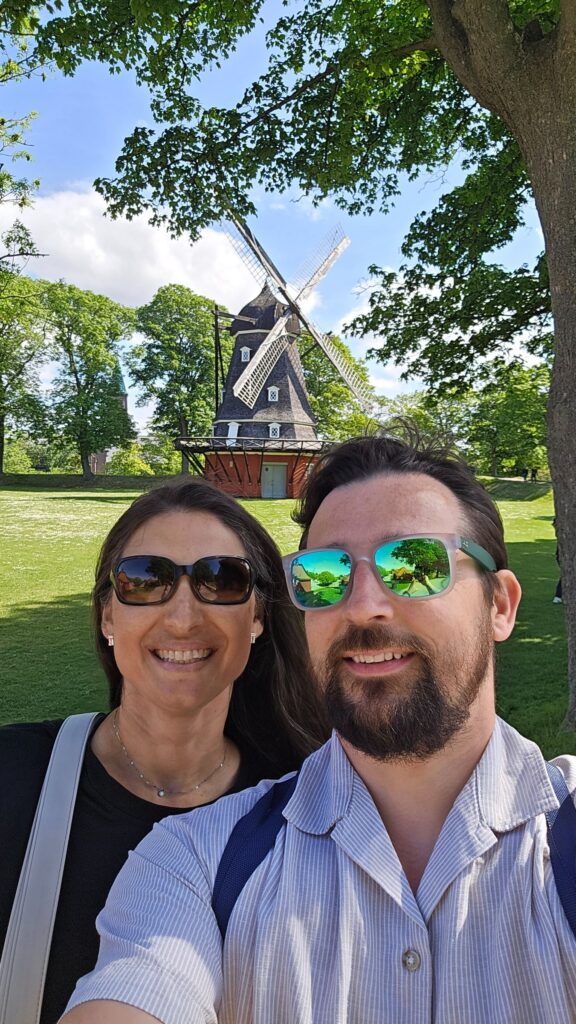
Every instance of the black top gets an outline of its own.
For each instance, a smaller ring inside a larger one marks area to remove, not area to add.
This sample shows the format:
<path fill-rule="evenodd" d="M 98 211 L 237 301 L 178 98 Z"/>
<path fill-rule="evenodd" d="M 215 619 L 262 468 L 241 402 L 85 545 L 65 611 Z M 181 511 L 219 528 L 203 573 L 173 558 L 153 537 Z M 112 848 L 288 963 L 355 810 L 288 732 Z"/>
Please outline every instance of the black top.
<path fill-rule="evenodd" d="M 79 784 L 52 943 L 41 1015 L 41 1024 L 55 1024 L 62 1014 L 78 978 L 93 969 L 98 954 L 98 937 L 94 924 L 112 883 L 129 853 L 151 829 L 154 824 L 170 814 L 185 813 L 186 809 L 159 806 L 133 795 L 110 776 L 88 746 Z M 38 799 L 52 749 L 61 721 L 9 725 L 0 729 L 0 864 L 0 950 L 3 945 L 11 909 Z M 240 770 L 231 793 L 256 784 L 267 773 L 243 756 Z M 94 723 L 95 730 L 103 719 L 103 715 Z"/>

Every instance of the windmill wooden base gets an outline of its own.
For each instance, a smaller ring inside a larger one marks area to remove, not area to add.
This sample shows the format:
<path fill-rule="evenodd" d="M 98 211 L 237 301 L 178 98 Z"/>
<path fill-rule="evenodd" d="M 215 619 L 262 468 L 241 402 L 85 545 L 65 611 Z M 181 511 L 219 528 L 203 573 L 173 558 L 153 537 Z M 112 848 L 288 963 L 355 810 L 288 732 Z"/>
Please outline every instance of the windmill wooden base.
<path fill-rule="evenodd" d="M 303 483 L 312 465 L 327 445 L 324 441 L 308 439 L 237 438 L 232 446 L 229 438 L 203 437 L 180 437 L 175 443 L 176 448 L 183 452 L 193 472 L 200 474 L 224 492 L 235 497 L 272 499 L 279 498 L 298 498 Z"/>

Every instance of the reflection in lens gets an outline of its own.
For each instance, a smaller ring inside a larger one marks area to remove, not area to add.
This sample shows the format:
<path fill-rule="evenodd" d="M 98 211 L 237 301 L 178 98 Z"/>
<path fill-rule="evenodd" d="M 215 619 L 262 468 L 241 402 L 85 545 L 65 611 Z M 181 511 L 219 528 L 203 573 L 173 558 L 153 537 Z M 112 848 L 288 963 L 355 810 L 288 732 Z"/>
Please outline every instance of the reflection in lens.
<path fill-rule="evenodd" d="M 250 585 L 250 575 L 247 565 L 238 558 L 228 557 L 204 558 L 197 561 L 194 566 L 194 582 L 199 598 L 207 602 L 238 603 L 245 599 L 248 593 Z"/>
<path fill-rule="evenodd" d="M 169 560 L 156 557 L 139 557 L 135 556 L 123 560 L 118 567 L 115 578 L 117 587 L 123 600 L 129 603 L 142 603 L 161 601 L 174 582 L 174 570 L 172 564 Z"/>
<path fill-rule="evenodd" d="M 330 606 L 336 604 L 344 597 L 350 580 L 351 560 L 347 552 L 339 549 L 326 549 L 301 554 L 292 563 L 291 573 L 293 593 L 302 608 L 314 608 Z"/>
<path fill-rule="evenodd" d="M 433 596 L 445 590 L 450 582 L 450 568 L 448 552 L 443 542 L 433 538 L 406 538 L 399 541 L 393 541 L 383 545 L 375 552 L 375 562 L 378 573 L 388 588 L 397 595 L 412 598 L 419 598 Z"/>

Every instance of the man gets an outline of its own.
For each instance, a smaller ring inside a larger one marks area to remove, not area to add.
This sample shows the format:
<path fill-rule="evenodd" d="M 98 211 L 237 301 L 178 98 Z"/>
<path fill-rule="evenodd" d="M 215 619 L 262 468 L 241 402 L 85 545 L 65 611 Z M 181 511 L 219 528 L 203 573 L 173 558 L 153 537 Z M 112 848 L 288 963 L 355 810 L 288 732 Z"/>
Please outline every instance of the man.
<path fill-rule="evenodd" d="M 323 457 L 311 476 L 299 518 L 304 529 L 301 553 L 286 559 L 293 600 L 303 609 L 311 654 L 335 730 L 330 742 L 305 762 L 274 847 L 245 885 L 230 919 L 224 950 L 211 906 L 212 884 L 230 830 L 269 786 L 268 782 L 192 815 L 168 820 L 143 842 L 120 875 L 101 918 L 102 948 L 96 972 L 80 983 L 66 1024 L 147 1024 L 151 1021 L 234 1024 L 537 1024 L 576 1021 L 576 943 L 557 895 L 549 860 L 545 812 L 558 806 L 540 751 L 494 715 L 494 644 L 510 636 L 520 596 L 519 582 L 507 568 L 501 522 L 492 501 L 463 464 L 383 437 L 346 442 Z M 576 786 L 576 763 L 569 757 L 559 761 L 571 792 Z"/>

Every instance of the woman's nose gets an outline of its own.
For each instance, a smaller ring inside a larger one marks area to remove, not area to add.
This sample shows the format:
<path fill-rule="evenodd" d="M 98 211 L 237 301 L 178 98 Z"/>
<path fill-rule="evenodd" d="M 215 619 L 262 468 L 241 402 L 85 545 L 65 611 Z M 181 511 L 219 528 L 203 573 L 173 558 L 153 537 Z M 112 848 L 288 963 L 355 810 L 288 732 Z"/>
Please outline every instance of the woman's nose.
<path fill-rule="evenodd" d="M 165 621 L 175 628 L 187 629 L 193 623 L 201 619 L 204 614 L 204 603 L 197 598 L 192 589 L 191 580 L 188 575 L 182 575 L 178 581 L 173 595 L 164 606 L 165 612 Z"/>

